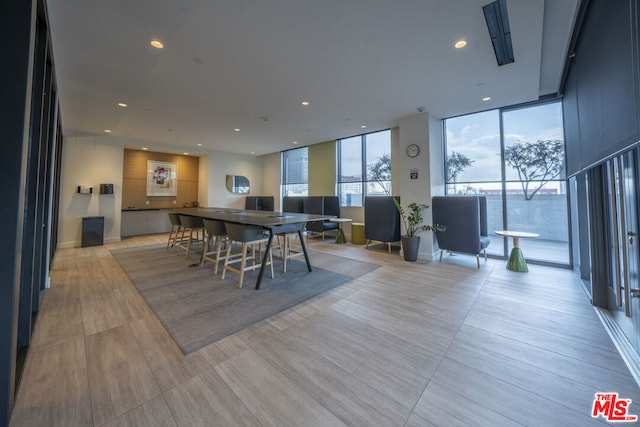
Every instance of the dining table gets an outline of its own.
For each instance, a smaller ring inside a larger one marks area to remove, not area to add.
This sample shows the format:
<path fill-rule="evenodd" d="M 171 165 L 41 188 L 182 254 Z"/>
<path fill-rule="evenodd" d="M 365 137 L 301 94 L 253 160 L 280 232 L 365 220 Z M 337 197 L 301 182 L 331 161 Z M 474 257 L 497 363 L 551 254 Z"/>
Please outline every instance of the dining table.
<path fill-rule="evenodd" d="M 198 207 L 196 208 L 180 208 L 171 210 L 169 212 L 232 223 L 255 226 L 259 226 L 269 232 L 268 241 L 256 282 L 255 289 L 259 291 L 270 249 L 275 235 L 297 233 L 305 259 L 308 271 L 313 272 L 303 234 L 307 222 L 329 220 L 336 216 L 298 213 L 282 212 L 215 207 Z"/>

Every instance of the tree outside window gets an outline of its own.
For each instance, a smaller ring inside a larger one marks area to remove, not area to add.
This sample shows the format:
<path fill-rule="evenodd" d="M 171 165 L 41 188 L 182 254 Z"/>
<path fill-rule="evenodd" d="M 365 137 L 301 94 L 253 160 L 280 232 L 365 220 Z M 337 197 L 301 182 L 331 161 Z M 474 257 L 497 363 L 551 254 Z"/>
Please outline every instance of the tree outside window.
<path fill-rule="evenodd" d="M 337 141 L 338 157 L 338 182 L 337 188 L 341 206 L 363 206 L 364 196 L 387 195 L 391 193 L 391 160 L 390 156 L 391 146 L 391 134 L 390 130 L 386 130 L 343 139 Z"/>
<path fill-rule="evenodd" d="M 505 162 L 517 171 L 524 194 L 525 200 L 529 201 L 545 184 L 558 178 L 563 170 L 564 160 L 564 141 L 556 139 L 554 140 L 538 141 L 534 143 L 530 142 L 522 142 L 514 144 L 505 148 L 504 154 Z M 533 181 L 538 185 L 534 188 L 530 187 Z"/>

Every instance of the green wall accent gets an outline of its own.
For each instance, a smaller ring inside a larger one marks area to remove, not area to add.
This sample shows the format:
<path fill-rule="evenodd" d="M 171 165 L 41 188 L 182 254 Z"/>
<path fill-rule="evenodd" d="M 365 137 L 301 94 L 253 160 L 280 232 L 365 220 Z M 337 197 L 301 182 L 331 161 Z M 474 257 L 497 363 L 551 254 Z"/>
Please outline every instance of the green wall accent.
<path fill-rule="evenodd" d="M 330 141 L 328 142 L 308 146 L 308 174 L 309 196 L 330 195 L 336 195 L 336 141 Z"/>

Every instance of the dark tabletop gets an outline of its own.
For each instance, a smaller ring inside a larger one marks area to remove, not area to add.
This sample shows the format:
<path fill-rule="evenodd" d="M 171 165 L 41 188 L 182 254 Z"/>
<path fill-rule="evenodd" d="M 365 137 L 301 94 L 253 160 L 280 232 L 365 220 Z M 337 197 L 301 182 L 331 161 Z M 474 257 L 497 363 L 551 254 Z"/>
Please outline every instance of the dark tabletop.
<path fill-rule="evenodd" d="M 330 219 L 336 217 L 331 215 L 317 215 L 297 213 L 251 210 L 224 208 L 209 207 L 207 208 L 196 208 L 174 209 L 169 211 L 184 215 L 188 215 L 228 222 L 269 227 L 282 225 L 303 223 Z"/>

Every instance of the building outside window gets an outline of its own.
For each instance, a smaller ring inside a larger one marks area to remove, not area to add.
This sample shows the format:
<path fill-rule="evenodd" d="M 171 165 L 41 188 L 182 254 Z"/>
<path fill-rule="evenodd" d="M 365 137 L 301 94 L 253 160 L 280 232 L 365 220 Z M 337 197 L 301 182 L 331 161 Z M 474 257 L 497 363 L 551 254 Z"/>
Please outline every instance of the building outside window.
<path fill-rule="evenodd" d="M 303 147 L 282 152 L 282 196 L 308 196 L 308 147 Z"/>
<path fill-rule="evenodd" d="M 521 239 L 520 244 L 527 259 L 566 265 L 570 263 L 567 199 L 564 165 L 564 132 L 562 122 L 562 107 L 560 101 L 510 109 L 494 110 L 452 118 L 444 120 L 446 140 L 446 190 L 448 195 L 482 195 L 487 197 L 488 232 L 492 241 L 487 253 L 503 256 L 508 256 L 511 243 L 505 248 L 503 238 L 495 235 L 494 231 L 504 229 L 537 233 L 541 236 L 537 239 Z"/>
<path fill-rule="evenodd" d="M 341 205 L 347 207 L 361 207 L 365 196 L 378 196 L 391 195 L 391 134 L 390 129 L 378 132 L 351 137 L 337 141 L 338 160 L 338 181 L 337 189 Z"/>

